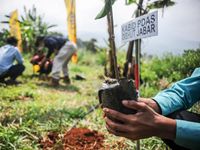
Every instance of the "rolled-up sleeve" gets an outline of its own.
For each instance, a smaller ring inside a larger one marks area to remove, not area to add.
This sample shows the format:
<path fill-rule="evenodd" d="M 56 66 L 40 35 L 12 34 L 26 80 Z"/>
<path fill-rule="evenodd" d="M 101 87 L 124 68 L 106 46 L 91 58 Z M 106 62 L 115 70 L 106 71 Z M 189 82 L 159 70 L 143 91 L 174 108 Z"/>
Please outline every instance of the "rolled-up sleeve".
<path fill-rule="evenodd" d="M 167 115 L 177 110 L 186 109 L 190 108 L 193 104 L 200 100 L 200 68 L 197 68 L 192 75 L 192 76 L 175 83 L 170 88 L 158 93 L 153 99 L 157 102 L 161 109 L 163 115 Z"/>
<path fill-rule="evenodd" d="M 159 93 L 153 98 L 157 103 L 159 105 L 163 115 L 167 115 L 177 110 L 187 109 L 189 108 L 195 103 L 200 100 L 200 68 L 197 68 L 190 77 L 187 78 L 175 83 L 170 88 L 163 91 Z M 193 149 L 200 149 L 200 123 L 197 123 L 188 121 L 180 120 L 176 120 L 176 137 L 175 142 L 180 145 Z"/>

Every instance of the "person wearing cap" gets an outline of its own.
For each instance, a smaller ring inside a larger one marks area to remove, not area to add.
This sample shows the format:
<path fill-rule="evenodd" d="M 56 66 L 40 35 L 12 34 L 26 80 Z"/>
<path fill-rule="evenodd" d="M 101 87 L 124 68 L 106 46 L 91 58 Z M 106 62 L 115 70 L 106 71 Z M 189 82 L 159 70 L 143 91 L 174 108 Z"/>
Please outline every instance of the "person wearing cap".
<path fill-rule="evenodd" d="M 196 150 L 200 150 L 200 114 L 187 111 L 191 107 L 200 100 L 200 68 L 196 68 L 191 76 L 175 83 L 171 87 L 160 92 L 153 98 L 139 98 L 138 101 L 130 101 L 124 100 L 123 104 L 125 107 L 137 110 L 137 114 L 131 114 L 127 115 L 108 108 L 104 108 L 106 126 L 108 131 L 113 134 L 119 136 L 125 137 L 132 140 L 137 140 L 151 137 L 156 136 L 163 139 L 163 140 L 171 149 L 178 150 L 176 149 L 184 150 L 189 149 Z M 115 122 L 109 119 L 109 116 L 118 120 L 123 123 Z"/>
<path fill-rule="evenodd" d="M 77 48 L 75 44 L 75 43 L 72 42 L 68 40 L 68 39 L 61 36 L 55 36 L 51 35 L 53 36 L 39 37 L 37 38 L 36 42 L 36 46 L 40 47 L 46 47 L 48 50 L 47 54 L 45 56 L 39 65 L 41 65 L 42 66 L 46 60 L 50 58 L 52 54 L 55 54 L 55 56 L 53 60 L 53 65 L 51 73 L 52 78 L 51 83 L 54 86 L 58 86 L 59 84 L 60 76 L 61 72 L 63 73 L 64 77 L 64 82 L 68 84 L 70 83 L 69 73 L 68 68 L 68 64 L 73 54 L 76 52 Z"/>
<path fill-rule="evenodd" d="M 16 80 L 17 76 L 18 77 L 22 74 L 25 69 L 25 67 L 23 64 L 23 60 L 22 56 L 19 51 L 17 47 L 16 48 L 17 43 L 17 39 L 14 37 L 10 37 L 7 39 L 7 43 L 6 45 L 1 47 L 0 50 L 0 81 L 1 83 L 12 84 L 16 84 L 21 83 Z M 14 62 L 15 61 L 18 63 L 14 64 Z M 11 78 L 7 80 L 6 80 L 7 78 Z"/>

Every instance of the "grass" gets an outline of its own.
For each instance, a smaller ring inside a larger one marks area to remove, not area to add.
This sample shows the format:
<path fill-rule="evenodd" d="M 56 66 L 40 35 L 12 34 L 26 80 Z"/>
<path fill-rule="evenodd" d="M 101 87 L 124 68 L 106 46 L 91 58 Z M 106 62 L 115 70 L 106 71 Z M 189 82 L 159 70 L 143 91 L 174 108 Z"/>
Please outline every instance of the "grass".
<path fill-rule="evenodd" d="M 86 52 L 80 52 L 80 60 L 78 64 L 70 64 L 70 74 L 72 81 L 72 85 L 66 85 L 61 82 L 61 86 L 56 88 L 49 86 L 48 81 L 44 81 L 32 76 L 32 65 L 28 62 L 29 58 L 28 54 L 25 57 L 26 70 L 22 77 L 18 78 L 24 83 L 18 86 L 0 86 L 0 149 L 5 150 L 11 150 L 20 149 L 24 150 L 41 149 L 39 143 L 40 139 L 50 131 L 57 131 L 62 133 L 71 127 L 77 119 L 81 118 L 86 111 L 92 106 L 98 104 L 98 99 L 97 94 L 103 80 L 101 76 L 103 75 L 103 66 L 98 62 L 102 62 L 101 58 L 103 58 L 101 53 L 100 59 L 97 55 Z M 125 149 L 127 150 L 136 148 L 136 143 L 129 140 L 111 135 L 106 130 L 102 115 L 102 110 L 99 108 L 85 118 L 81 120 L 77 127 L 86 127 L 93 130 L 97 130 L 105 134 L 105 145 L 112 146 L 112 149 Z M 152 149 L 165 149 L 165 145 L 157 138 L 150 138 L 152 139 L 141 140 L 141 150 Z M 85 76 L 86 80 L 81 81 L 74 78 L 77 73 Z"/>

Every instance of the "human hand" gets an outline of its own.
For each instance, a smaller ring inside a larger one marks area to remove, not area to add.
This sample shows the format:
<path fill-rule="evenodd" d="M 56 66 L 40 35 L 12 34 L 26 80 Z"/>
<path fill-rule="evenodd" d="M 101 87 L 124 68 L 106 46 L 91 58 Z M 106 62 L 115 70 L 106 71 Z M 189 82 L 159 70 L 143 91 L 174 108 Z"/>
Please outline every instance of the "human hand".
<path fill-rule="evenodd" d="M 45 61 L 46 63 L 47 58 L 46 57 L 42 58 L 42 60 L 37 64 L 41 67 L 44 66 Z"/>
<path fill-rule="evenodd" d="M 37 64 L 41 67 L 43 64 L 43 62 L 41 61 Z"/>
<path fill-rule="evenodd" d="M 146 138 L 154 136 L 157 136 L 162 138 L 173 139 L 175 138 L 176 126 L 176 121 L 172 119 L 167 118 L 157 113 L 150 107 L 145 103 L 140 101 L 139 102 L 133 101 L 123 101 L 123 105 L 129 108 L 130 108 L 134 109 L 138 111 L 136 114 L 123 114 L 114 110 L 113 110 L 106 108 L 103 109 L 105 114 L 106 127 L 109 132 L 117 136 L 120 136 L 125 137 L 129 139 L 134 140 Z M 115 122 L 110 119 L 109 120 L 109 116 L 120 121 L 121 123 Z"/>
<path fill-rule="evenodd" d="M 138 98 L 138 101 L 141 102 L 145 103 L 146 104 L 150 107 L 155 111 L 160 114 L 161 114 L 161 110 L 157 103 L 152 99 L 150 98 Z"/>

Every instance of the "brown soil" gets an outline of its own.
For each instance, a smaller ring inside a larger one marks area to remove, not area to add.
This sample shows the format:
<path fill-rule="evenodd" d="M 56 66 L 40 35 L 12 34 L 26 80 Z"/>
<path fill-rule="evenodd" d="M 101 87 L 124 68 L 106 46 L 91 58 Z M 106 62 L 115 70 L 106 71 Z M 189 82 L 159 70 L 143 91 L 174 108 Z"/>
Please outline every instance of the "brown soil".
<path fill-rule="evenodd" d="M 60 140 L 59 135 L 57 132 L 50 132 L 44 137 L 43 138 L 40 142 L 42 148 L 45 150 L 52 148 L 54 148 L 55 144 L 56 146 L 57 141 L 59 141 Z"/>
<path fill-rule="evenodd" d="M 86 128 L 74 128 L 69 131 L 64 133 L 64 135 L 60 136 L 58 133 L 54 132 L 49 132 L 47 136 L 40 141 L 42 142 L 40 142 L 43 149 L 51 149 L 76 150 L 96 150 L 101 149 L 103 148 L 104 136 L 96 131 L 92 131 Z"/>

